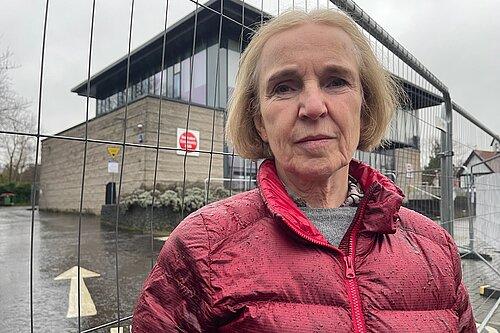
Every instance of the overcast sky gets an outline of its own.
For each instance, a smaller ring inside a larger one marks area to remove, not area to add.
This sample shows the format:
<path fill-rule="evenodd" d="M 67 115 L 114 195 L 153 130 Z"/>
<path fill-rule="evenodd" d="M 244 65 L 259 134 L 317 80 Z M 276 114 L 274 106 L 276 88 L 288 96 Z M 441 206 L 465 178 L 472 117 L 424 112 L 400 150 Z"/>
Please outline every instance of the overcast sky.
<path fill-rule="evenodd" d="M 380 0 L 358 0 L 357 4 L 362 8 L 415 56 L 448 87 L 454 100 L 496 133 L 500 133 L 500 109 L 498 105 L 500 82 L 500 18 L 500 0 L 481 0 L 473 2 L 462 0 Z M 85 120 L 85 99 L 69 91 L 87 78 L 87 71 L 91 5 L 92 1 L 50 0 L 43 89 L 42 133 L 54 134 Z M 3 0 L 0 16 L 0 53 L 9 50 L 12 54 L 11 59 L 18 67 L 10 71 L 13 87 L 18 94 L 30 101 L 33 112 L 37 111 L 41 47 L 45 1 L 20 0 L 12 1 Z M 97 0 L 94 43 L 91 72 L 96 73 L 126 54 L 131 0 Z M 165 0 L 136 0 L 132 40 L 133 49 L 163 31 Z M 194 9 L 195 5 L 189 0 L 171 0 L 168 21 L 172 23 Z M 277 2 L 266 0 L 265 10 L 273 12 L 277 10 Z M 261 0 L 248 1 L 260 9 Z M 90 117 L 94 116 L 95 103 L 92 99 Z M 316 6 L 317 0 L 307 2 L 309 8 Z M 285 1 L 280 1 L 283 8 Z M 319 2 L 325 4 L 325 0 Z"/>

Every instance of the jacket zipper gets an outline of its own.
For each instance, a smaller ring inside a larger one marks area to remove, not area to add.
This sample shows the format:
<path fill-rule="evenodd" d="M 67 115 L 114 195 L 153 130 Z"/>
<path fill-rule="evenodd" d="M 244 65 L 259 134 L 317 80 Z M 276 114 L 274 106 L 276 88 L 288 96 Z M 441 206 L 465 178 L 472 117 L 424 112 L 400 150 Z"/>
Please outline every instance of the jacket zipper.
<path fill-rule="evenodd" d="M 345 275 L 349 300 L 351 306 L 353 325 L 355 333 L 362 333 L 366 332 L 362 311 L 361 304 L 357 283 L 355 279 L 356 275 L 355 274 L 354 266 L 352 257 L 348 255 L 344 255 L 343 257 L 346 267 Z"/>
<path fill-rule="evenodd" d="M 285 222 L 297 235 L 314 244 L 330 248 L 340 253 L 345 264 L 345 274 L 347 286 L 349 300 L 353 317 L 353 325 L 355 333 L 366 333 L 366 330 L 363 317 L 357 283 L 355 279 L 354 258 L 354 245 L 357 228 L 353 229 L 350 237 L 347 255 L 341 250 L 327 243 L 319 242 L 304 234 L 292 226 Z M 355 224 L 359 222 L 363 215 L 364 211 L 364 207 L 363 207 Z M 284 219 L 278 214 L 275 215 L 279 216 L 284 222 Z"/>
<path fill-rule="evenodd" d="M 285 224 L 295 232 L 300 237 L 314 244 L 332 249 L 339 252 L 345 264 L 345 274 L 349 300 L 353 317 L 353 325 L 355 333 L 366 333 L 366 329 L 362 312 L 361 303 L 357 283 L 355 279 L 356 277 L 354 264 L 354 260 L 355 252 L 354 254 L 356 236 L 360 221 L 363 218 L 367 203 L 367 199 L 371 194 L 373 186 L 371 186 L 365 194 L 364 200 L 362 200 L 359 213 L 350 234 L 348 246 L 346 253 L 328 243 L 320 242 L 308 236 L 300 231 L 292 225 L 286 222 L 286 220 L 278 213 L 274 214 L 286 223 Z"/>
<path fill-rule="evenodd" d="M 354 331 L 356 333 L 365 333 L 366 329 L 363 316 L 358 286 L 355 278 L 356 278 L 354 263 L 355 253 L 355 245 L 357 233 L 362 218 L 363 218 L 367 203 L 366 199 L 371 193 L 371 188 L 365 193 L 365 200 L 362 201 L 359 213 L 351 231 L 346 254 L 343 254 L 343 258 L 345 265 L 345 274 L 348 294 L 351 307 Z"/>

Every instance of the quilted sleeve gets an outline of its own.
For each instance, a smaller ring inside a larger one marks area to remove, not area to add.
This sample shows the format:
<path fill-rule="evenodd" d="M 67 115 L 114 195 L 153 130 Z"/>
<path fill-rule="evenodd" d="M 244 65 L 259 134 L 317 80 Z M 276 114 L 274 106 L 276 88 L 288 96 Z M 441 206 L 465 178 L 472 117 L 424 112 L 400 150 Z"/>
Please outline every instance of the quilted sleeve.
<path fill-rule="evenodd" d="M 459 285 L 457 292 L 457 300 L 456 307 L 458 311 L 459 317 L 459 332 L 464 333 L 477 332 L 476 326 L 468 294 L 462 281 Z"/>
<path fill-rule="evenodd" d="M 203 219 L 199 214 L 193 217 L 189 217 L 178 226 L 166 242 L 154 267 L 146 281 L 138 300 L 134 313 L 132 324 L 133 332 L 137 333 L 154 332 L 210 332 L 215 329 L 211 326 L 212 309 L 211 304 L 211 290 L 209 282 L 209 261 L 208 257 L 209 245 L 206 231 L 203 223 Z"/>
<path fill-rule="evenodd" d="M 454 308 L 458 315 L 459 319 L 459 332 L 464 333 L 470 333 L 477 332 L 476 326 L 468 293 L 463 283 L 462 278 L 461 259 L 457 248 L 452 238 L 446 233 L 455 271 L 456 300 Z"/>

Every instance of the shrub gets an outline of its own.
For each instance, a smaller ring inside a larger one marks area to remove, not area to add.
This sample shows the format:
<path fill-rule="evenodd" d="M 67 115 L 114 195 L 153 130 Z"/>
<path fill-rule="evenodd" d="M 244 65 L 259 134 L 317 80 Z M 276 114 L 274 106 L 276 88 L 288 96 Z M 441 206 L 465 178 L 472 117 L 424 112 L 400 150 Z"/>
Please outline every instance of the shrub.
<path fill-rule="evenodd" d="M 191 212 L 195 211 L 205 205 L 205 191 L 199 188 L 193 187 L 195 188 L 190 188 L 185 190 L 184 201 L 184 210 L 187 212 Z"/>
<path fill-rule="evenodd" d="M 158 204 L 161 206 L 166 206 L 171 207 L 174 212 L 177 212 L 181 210 L 181 200 L 179 196 L 176 191 L 170 190 L 165 190 L 159 197 Z"/>
<path fill-rule="evenodd" d="M 205 190 L 198 187 L 183 188 L 179 186 L 175 186 L 171 187 L 163 187 L 163 192 L 157 189 L 153 196 L 153 191 L 149 190 L 144 187 L 137 189 L 130 193 L 123 196 L 120 205 L 122 210 L 125 211 L 134 206 L 145 208 L 149 206 L 157 207 L 168 207 L 173 210 L 171 211 L 178 212 L 182 210 L 182 205 L 183 203 L 185 213 L 191 213 L 202 207 L 206 204 L 206 197 Z M 229 191 L 228 191 L 221 187 L 216 187 L 210 194 L 208 198 L 209 203 L 214 202 L 229 196 Z M 183 196 L 185 200 L 181 200 Z"/>
<path fill-rule="evenodd" d="M 229 197 L 230 193 L 229 191 L 222 187 L 216 187 L 214 191 L 210 193 L 210 195 L 209 202 L 213 202 Z"/>
<path fill-rule="evenodd" d="M 16 183 L 13 183 L 0 184 L 0 193 L 9 192 L 16 194 L 13 201 L 18 204 L 29 204 L 31 201 L 31 183 L 14 182 Z"/>

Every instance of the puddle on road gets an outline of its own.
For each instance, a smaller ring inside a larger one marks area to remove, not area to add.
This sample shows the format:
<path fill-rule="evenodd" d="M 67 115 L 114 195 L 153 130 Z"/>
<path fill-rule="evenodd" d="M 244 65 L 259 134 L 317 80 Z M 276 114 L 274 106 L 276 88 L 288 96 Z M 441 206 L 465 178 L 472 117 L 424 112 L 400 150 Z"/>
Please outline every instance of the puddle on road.
<path fill-rule="evenodd" d="M 95 305 L 98 315 L 81 318 L 81 329 L 83 330 L 116 320 L 118 309 L 117 292 L 120 292 L 120 317 L 131 316 L 138 295 L 151 268 L 151 239 L 149 235 L 119 232 L 117 245 L 114 228 L 102 227 L 97 216 L 83 216 L 81 225 L 80 246 L 80 267 L 98 273 L 99 277 L 85 278 L 84 282 Z M 75 332 L 78 328 L 77 318 L 67 318 L 71 286 L 71 280 L 54 280 L 57 276 L 78 264 L 78 224 L 79 218 L 77 214 L 60 214 L 35 211 L 34 235 L 33 242 L 34 246 L 33 307 L 34 327 L 40 327 L 40 331 L 61 332 Z M 0 311 L 5 319 L 1 329 L 10 332 L 23 331 L 30 327 L 30 257 L 31 211 L 21 207 L 0 208 L 0 272 L 0 294 L 2 298 L 0 305 Z M 155 260 L 164 242 L 154 241 L 153 257 Z M 118 288 L 116 268 L 116 248 L 118 248 Z M 125 332 L 128 331 L 129 322 L 124 322 Z M 109 332 L 111 327 L 101 331 Z"/>

